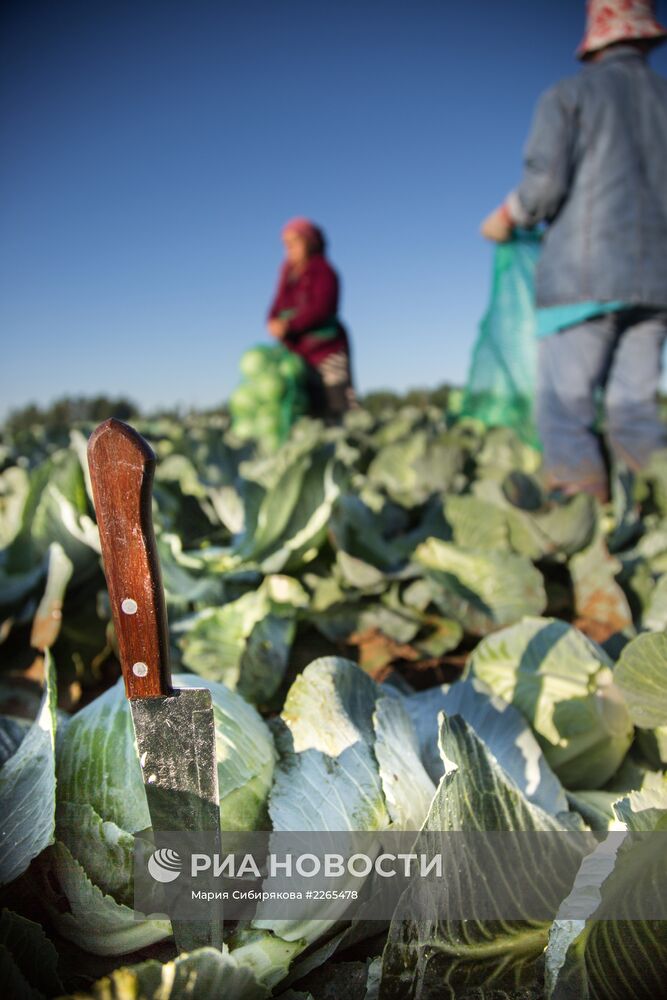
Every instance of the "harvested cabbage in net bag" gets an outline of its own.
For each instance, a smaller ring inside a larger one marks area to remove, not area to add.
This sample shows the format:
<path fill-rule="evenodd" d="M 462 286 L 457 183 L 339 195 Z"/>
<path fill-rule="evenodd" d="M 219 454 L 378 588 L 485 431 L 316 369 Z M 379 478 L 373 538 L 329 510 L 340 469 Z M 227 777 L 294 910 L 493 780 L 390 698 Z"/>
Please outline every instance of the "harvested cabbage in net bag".
<path fill-rule="evenodd" d="M 258 345 L 245 352 L 241 359 L 240 368 L 243 379 L 232 395 L 229 402 L 233 430 L 242 440 L 259 440 L 266 451 L 274 451 L 288 437 L 290 429 L 297 418 L 307 412 L 306 369 L 304 361 L 297 355 L 281 345 Z"/>
<path fill-rule="evenodd" d="M 526 442 L 539 446 L 533 415 L 536 359 L 536 312 L 534 302 L 534 272 L 540 248 L 540 234 L 519 230 L 511 241 L 495 246 L 492 287 L 490 304 L 481 322 L 459 416 L 477 418 L 488 426 L 504 426 L 514 428 Z"/>

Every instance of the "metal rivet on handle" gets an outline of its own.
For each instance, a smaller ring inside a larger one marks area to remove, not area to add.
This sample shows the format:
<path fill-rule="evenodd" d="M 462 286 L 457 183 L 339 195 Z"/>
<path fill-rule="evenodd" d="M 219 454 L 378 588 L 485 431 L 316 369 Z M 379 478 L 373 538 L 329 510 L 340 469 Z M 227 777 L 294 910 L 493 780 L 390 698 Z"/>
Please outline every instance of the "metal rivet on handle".
<path fill-rule="evenodd" d="M 133 673 L 138 677 L 145 677 L 148 672 L 148 667 L 146 663 L 140 661 L 133 664 L 132 669 Z"/>
<path fill-rule="evenodd" d="M 125 614 L 132 615 L 136 613 L 138 609 L 137 603 L 134 599 L 130 598 L 125 598 L 121 604 L 121 609 Z"/>

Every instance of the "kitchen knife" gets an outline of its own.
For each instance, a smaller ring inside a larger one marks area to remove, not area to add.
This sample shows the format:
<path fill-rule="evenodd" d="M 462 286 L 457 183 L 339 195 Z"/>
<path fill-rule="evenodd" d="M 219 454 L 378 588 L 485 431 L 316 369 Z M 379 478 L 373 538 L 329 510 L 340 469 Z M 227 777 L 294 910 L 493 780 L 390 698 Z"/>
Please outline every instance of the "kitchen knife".
<path fill-rule="evenodd" d="M 146 441 L 131 426 L 113 418 L 97 426 L 88 443 L 88 461 L 106 579 L 117 638 L 126 693 L 130 703 L 139 758 L 153 831 L 158 844 L 160 831 L 210 832 L 217 834 L 215 850 L 220 838 L 219 800 L 214 719 L 210 692 L 205 688 L 171 689 L 167 617 L 152 519 L 152 483 L 157 458 Z M 179 952 L 208 945 L 222 947 L 222 922 L 171 921 Z"/>

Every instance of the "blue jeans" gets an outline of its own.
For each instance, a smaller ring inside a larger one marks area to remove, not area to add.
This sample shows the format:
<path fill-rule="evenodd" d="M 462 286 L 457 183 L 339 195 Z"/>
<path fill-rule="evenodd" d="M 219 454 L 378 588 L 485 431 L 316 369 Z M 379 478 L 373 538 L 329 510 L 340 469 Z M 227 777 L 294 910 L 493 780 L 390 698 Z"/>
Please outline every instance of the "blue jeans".
<path fill-rule="evenodd" d="M 608 495 L 607 473 L 595 427 L 597 390 L 604 390 L 607 438 L 614 456 L 635 471 L 645 465 L 653 451 L 667 445 L 667 433 L 658 413 L 657 396 L 662 365 L 662 350 L 667 334 L 667 310 L 631 308 L 597 317 L 543 338 L 539 343 L 536 412 L 538 428 L 543 445 L 545 470 L 552 486 L 591 492 L 603 499 Z"/>

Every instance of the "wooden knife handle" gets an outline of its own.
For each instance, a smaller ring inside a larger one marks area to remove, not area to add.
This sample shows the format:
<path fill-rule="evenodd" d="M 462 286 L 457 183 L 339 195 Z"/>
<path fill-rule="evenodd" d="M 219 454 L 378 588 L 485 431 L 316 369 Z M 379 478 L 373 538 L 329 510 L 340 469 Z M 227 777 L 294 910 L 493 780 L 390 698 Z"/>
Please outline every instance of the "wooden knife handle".
<path fill-rule="evenodd" d="M 128 698 L 150 698 L 171 694 L 167 617 L 152 520 L 152 485 L 156 461 L 156 455 L 141 435 L 122 421 L 112 418 L 97 426 L 88 443 L 88 460 L 105 573 L 119 646 L 122 671 Z"/>

